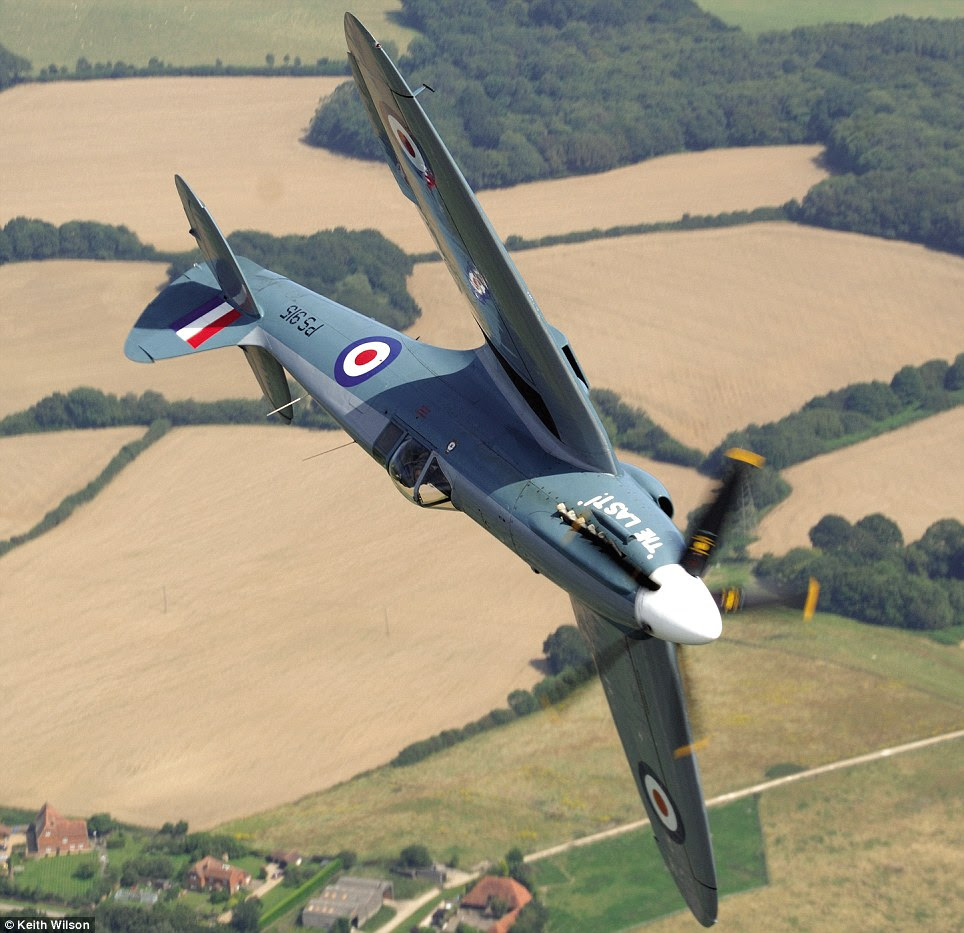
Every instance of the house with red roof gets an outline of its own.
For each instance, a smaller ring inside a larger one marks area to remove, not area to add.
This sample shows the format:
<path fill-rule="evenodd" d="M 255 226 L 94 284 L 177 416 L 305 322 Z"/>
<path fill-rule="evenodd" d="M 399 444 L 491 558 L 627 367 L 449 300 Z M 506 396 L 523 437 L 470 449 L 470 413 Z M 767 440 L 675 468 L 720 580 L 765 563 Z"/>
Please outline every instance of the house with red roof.
<path fill-rule="evenodd" d="M 66 819 L 54 808 L 46 802 L 29 828 L 33 831 L 28 834 L 28 852 L 39 857 L 66 855 L 92 851 L 85 820 Z"/>
<path fill-rule="evenodd" d="M 465 921 L 470 925 L 483 929 L 488 933 L 507 933 L 514 924 L 520 912 L 532 899 L 532 894 L 521 884 L 510 877 L 484 876 L 462 899 L 460 905 L 460 916 L 464 915 Z M 500 916 L 496 916 L 503 908 L 507 908 Z"/>
<path fill-rule="evenodd" d="M 186 877 L 187 885 L 191 890 L 202 891 L 227 890 L 230 894 L 234 894 L 243 885 L 250 883 L 251 875 L 243 870 L 232 866 L 221 860 L 208 855 L 194 864 L 189 870 Z"/>

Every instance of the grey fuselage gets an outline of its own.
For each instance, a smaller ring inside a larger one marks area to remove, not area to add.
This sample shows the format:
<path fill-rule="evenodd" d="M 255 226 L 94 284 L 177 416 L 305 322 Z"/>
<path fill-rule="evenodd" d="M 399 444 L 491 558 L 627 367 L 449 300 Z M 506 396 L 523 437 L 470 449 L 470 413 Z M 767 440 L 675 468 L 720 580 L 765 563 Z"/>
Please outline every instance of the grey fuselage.
<path fill-rule="evenodd" d="M 410 338 L 254 264 L 241 260 L 265 315 L 243 343 L 265 347 L 370 455 L 387 467 L 397 449 L 410 438 L 434 455 L 451 488 L 451 503 L 500 540 L 536 571 L 614 620 L 636 628 L 633 603 L 640 582 L 632 567 L 644 574 L 678 560 L 685 544 L 670 518 L 672 507 L 667 490 L 651 474 L 618 461 L 618 473 L 599 473 L 576 462 L 515 386 L 495 352 L 487 344 L 470 351 L 445 350 Z M 356 385 L 345 387 L 334 380 L 337 350 L 360 337 L 397 339 L 402 349 L 390 366 Z M 605 540 L 576 532 L 563 517 L 559 505 L 597 519 L 599 533 L 617 542 L 624 558 L 614 561 Z M 294 325 L 287 322 L 291 307 L 305 312 Z M 199 266 L 192 272 L 206 280 L 207 269 Z"/>

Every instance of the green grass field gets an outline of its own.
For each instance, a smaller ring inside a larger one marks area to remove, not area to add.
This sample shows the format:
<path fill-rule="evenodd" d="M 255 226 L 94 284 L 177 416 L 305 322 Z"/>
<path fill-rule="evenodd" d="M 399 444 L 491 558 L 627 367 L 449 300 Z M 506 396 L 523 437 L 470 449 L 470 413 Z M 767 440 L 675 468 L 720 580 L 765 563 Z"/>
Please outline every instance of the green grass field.
<path fill-rule="evenodd" d="M 953 18 L 964 16 L 964 5 L 958 0 L 805 0 L 697 0 L 700 7 L 726 22 L 752 33 L 836 22 L 872 23 L 894 16 Z"/>
<path fill-rule="evenodd" d="M 790 784 L 762 794 L 759 807 L 767 860 L 768 884 L 738 893 L 727 889 L 721 878 L 720 926 L 731 930 L 822 931 L 961 930 L 960 906 L 964 901 L 964 876 L 959 841 L 964 830 L 960 801 L 962 740 L 958 740 Z M 685 933 L 695 926 L 687 911 L 683 910 L 641 927 L 647 933 Z"/>
<path fill-rule="evenodd" d="M 562 704 L 452 748 L 412 767 L 376 769 L 351 781 L 277 809 L 228 824 L 225 831 L 250 833 L 254 844 L 267 848 L 284 844 L 310 853 L 354 848 L 362 859 L 393 857 L 407 842 L 422 841 L 440 859 L 457 850 L 462 864 L 500 857 L 514 845 L 530 852 L 640 818 L 643 813 L 598 682 L 592 682 Z M 882 629 L 823 614 L 805 625 L 792 613 L 768 612 L 729 621 L 720 643 L 689 653 L 702 714 L 700 763 L 707 797 L 763 781 L 774 766 L 810 767 L 960 727 L 964 712 L 964 652 L 905 631 Z"/>
<path fill-rule="evenodd" d="M 561 855 L 534 863 L 536 883 L 544 902 L 550 910 L 552 930 L 556 933 L 581 933 L 590 929 L 598 933 L 613 933 L 679 910 L 680 897 L 671 878 L 665 869 L 648 827 L 592 845 L 573 849 Z M 720 888 L 730 894 L 765 884 L 768 879 L 756 797 L 711 810 L 710 815 Z"/>
<path fill-rule="evenodd" d="M 122 61 L 145 67 L 153 56 L 174 65 L 213 64 L 217 58 L 227 65 L 264 65 L 267 53 L 272 53 L 280 66 L 286 54 L 310 64 L 322 57 L 344 60 L 346 52 L 342 16 L 349 7 L 379 38 L 394 40 L 403 50 L 415 33 L 397 23 L 398 0 L 355 0 L 348 4 L 302 0 L 287 0 L 282 5 L 271 0 L 54 0 L 3 0 L 0 4 L 0 41 L 11 51 L 30 59 L 36 71 L 51 64 L 73 68 L 80 56 L 93 63 Z"/>

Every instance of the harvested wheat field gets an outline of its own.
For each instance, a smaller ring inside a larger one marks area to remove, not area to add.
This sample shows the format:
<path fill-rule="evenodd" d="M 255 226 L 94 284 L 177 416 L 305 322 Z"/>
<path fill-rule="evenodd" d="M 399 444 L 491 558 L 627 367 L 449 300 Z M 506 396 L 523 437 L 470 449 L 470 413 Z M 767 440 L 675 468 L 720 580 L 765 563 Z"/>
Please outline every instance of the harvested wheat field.
<path fill-rule="evenodd" d="M 68 495 L 80 489 L 99 474 L 121 447 L 141 436 L 145 431 L 137 426 L 97 430 L 69 431 L 0 438 L 0 541 L 28 531 Z"/>
<path fill-rule="evenodd" d="M 755 557 L 767 552 L 781 554 L 793 547 L 810 547 L 808 532 L 825 514 L 839 513 L 852 522 L 879 511 L 898 523 L 907 543 L 919 539 L 928 526 L 941 518 L 955 518 L 964 521 L 964 407 L 959 407 L 858 444 L 818 457 L 781 471 L 794 490 L 791 496 L 772 510 L 759 525 L 759 540 L 749 549 Z"/>
<path fill-rule="evenodd" d="M 58 224 L 79 218 L 129 226 L 146 242 L 163 249 L 191 249 L 192 243 L 172 179 L 181 173 L 209 207 L 223 230 L 256 229 L 278 234 L 307 233 L 336 226 L 377 227 L 399 243 L 416 251 L 433 248 L 431 239 L 385 165 L 340 157 L 299 142 L 320 100 L 345 78 L 251 78 L 157 78 L 19 86 L 0 96 L 0 124 L 5 128 L 0 147 L 0 173 L 5 179 L 0 222 L 21 214 Z"/>
<path fill-rule="evenodd" d="M 0 292 L 3 296 L 3 312 L 0 316 L 0 345 L 3 349 L 3 373 L 0 379 L 0 417 L 25 408 L 56 391 L 65 392 L 82 385 L 120 394 L 156 390 L 171 398 L 220 399 L 234 397 L 261 397 L 261 392 L 240 352 L 208 353 L 143 365 L 128 361 L 123 352 L 124 340 L 140 313 L 166 281 L 165 266 L 157 263 L 53 261 L 0 265 Z"/>
<path fill-rule="evenodd" d="M 0 597 L 0 638 L 6 660 L 0 670 L 7 710 L 0 726 L 0 747 L 5 748 L 4 802 L 25 807 L 48 797 L 69 812 L 108 810 L 120 818 L 152 823 L 182 816 L 198 827 L 279 804 L 384 762 L 409 742 L 470 721 L 503 704 L 509 691 L 535 683 L 543 638 L 571 617 L 567 598 L 461 515 L 423 512 L 407 503 L 358 449 L 345 449 L 305 463 L 305 459 L 337 443 L 340 436 L 271 427 L 178 429 L 149 450 L 63 526 L 5 556 Z M 62 675 L 36 691 L 34 674 L 54 655 Z"/>
<path fill-rule="evenodd" d="M 189 249 L 191 244 L 172 178 L 180 172 L 212 210 L 222 230 L 256 229 L 278 234 L 312 232 L 333 227 L 376 228 L 411 253 L 435 249 L 414 206 L 401 193 L 386 164 L 344 158 L 299 142 L 321 98 L 328 95 L 344 78 L 151 78 L 19 86 L 0 95 L 0 174 L 5 180 L 0 209 L 0 225 L 18 214 L 58 223 L 80 219 L 127 225 L 145 241 L 163 249 Z M 816 164 L 819 146 L 780 146 L 673 155 L 595 176 L 536 183 L 484 194 L 481 199 L 499 233 L 532 236 L 656 220 L 677 220 L 683 213 L 702 214 L 777 204 L 802 195 L 826 174 Z"/>
<path fill-rule="evenodd" d="M 684 443 L 709 450 L 730 430 L 782 417 L 818 394 L 862 380 L 889 379 L 900 367 L 938 357 L 949 359 L 961 351 L 961 296 L 964 292 L 964 260 L 910 244 L 781 223 L 765 223 L 724 229 L 634 236 L 520 252 L 514 258 L 547 318 L 566 333 L 592 385 L 614 389 Z M 417 265 L 409 286 L 424 315 L 412 330 L 431 343 L 464 348 L 479 343 L 478 330 L 443 264 Z"/>
<path fill-rule="evenodd" d="M 813 145 L 752 147 L 672 154 L 602 173 L 557 179 L 482 192 L 479 199 L 501 237 L 513 234 L 531 238 L 576 231 L 678 219 L 684 215 L 708 215 L 782 204 L 793 198 L 802 198 L 808 190 L 828 176 L 818 161 L 824 147 Z"/>
<path fill-rule="evenodd" d="M 4 802 L 24 806 L 48 796 L 69 812 L 109 811 L 122 818 L 151 823 L 182 817 L 204 826 L 284 803 L 385 762 L 407 744 L 480 717 L 541 676 L 533 665 L 549 632 L 572 619 L 568 598 L 462 515 L 421 512 L 396 493 L 383 473 L 355 448 L 304 461 L 338 443 L 343 435 L 274 428 L 211 427 L 176 430 L 150 449 L 63 526 L 5 556 L 0 603 L 0 637 L 7 662 L 0 669 L 10 714 L 0 723 L 0 747 L 13 751 L 4 768 Z M 37 692 L 33 673 L 51 654 L 60 657 L 64 676 Z"/>

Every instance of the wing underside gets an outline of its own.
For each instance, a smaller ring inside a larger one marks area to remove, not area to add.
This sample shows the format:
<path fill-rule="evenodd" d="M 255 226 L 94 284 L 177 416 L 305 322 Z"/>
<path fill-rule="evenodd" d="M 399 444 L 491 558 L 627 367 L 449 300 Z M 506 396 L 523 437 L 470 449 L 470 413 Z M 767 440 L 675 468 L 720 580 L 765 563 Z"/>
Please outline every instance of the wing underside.
<path fill-rule="evenodd" d="M 706 927 L 715 923 L 717 915 L 717 882 L 703 795 L 688 724 L 674 644 L 623 629 L 573 597 L 573 606 L 579 627 L 590 645 L 618 732 L 661 853 L 683 897 L 698 920 Z"/>
<path fill-rule="evenodd" d="M 362 101 L 403 192 L 416 203 L 450 271 L 469 302 L 482 331 L 517 386 L 549 428 L 578 461 L 599 472 L 616 472 L 615 458 L 609 439 L 588 397 L 588 391 L 555 339 L 530 293 L 465 180 L 410 88 L 377 42 L 351 14 L 346 14 L 345 25 L 352 70 Z"/>

